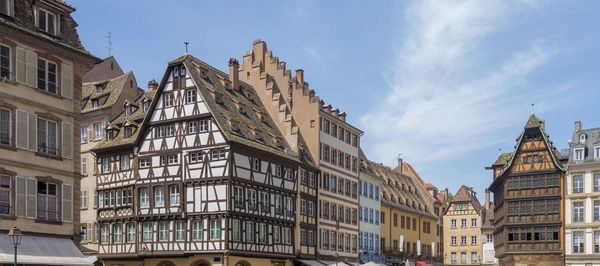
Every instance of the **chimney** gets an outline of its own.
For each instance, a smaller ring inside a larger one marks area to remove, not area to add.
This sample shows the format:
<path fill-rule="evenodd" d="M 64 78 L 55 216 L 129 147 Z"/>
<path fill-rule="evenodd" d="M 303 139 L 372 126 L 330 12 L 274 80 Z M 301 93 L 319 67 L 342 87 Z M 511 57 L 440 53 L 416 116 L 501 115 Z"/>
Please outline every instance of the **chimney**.
<path fill-rule="evenodd" d="M 299 84 L 303 84 L 304 82 L 303 75 L 303 71 L 302 69 L 298 69 L 297 71 L 296 69 L 296 75 L 297 81 Z"/>
<path fill-rule="evenodd" d="M 490 192 L 489 188 L 486 188 L 485 191 L 485 202 L 484 209 L 489 209 L 490 205 Z"/>
<path fill-rule="evenodd" d="M 581 130 L 581 121 L 575 121 L 575 132 L 577 132 Z"/>
<path fill-rule="evenodd" d="M 399 157 L 398 157 L 397 161 L 398 161 L 397 167 L 400 167 L 400 173 L 403 173 L 403 159 Z"/>
<path fill-rule="evenodd" d="M 229 63 L 229 78 L 232 83 L 232 88 L 237 89 L 238 89 L 239 85 L 239 64 L 236 58 L 230 58 Z"/>
<path fill-rule="evenodd" d="M 149 81 L 148 86 L 148 91 L 153 91 L 157 90 L 158 86 L 158 83 L 153 79 L 154 80 Z"/>
<path fill-rule="evenodd" d="M 545 130 L 545 120 L 541 119 L 543 120 L 540 120 L 540 127 L 543 129 L 541 130 Z"/>

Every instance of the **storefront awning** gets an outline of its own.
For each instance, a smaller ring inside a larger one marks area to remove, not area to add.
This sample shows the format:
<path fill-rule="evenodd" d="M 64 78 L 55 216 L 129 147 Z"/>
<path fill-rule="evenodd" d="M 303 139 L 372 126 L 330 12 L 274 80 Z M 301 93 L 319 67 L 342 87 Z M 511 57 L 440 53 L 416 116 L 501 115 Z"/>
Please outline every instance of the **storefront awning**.
<path fill-rule="evenodd" d="M 24 235 L 17 251 L 18 264 L 30 264 L 53 265 L 92 265 L 96 260 L 96 256 L 86 257 L 81 252 L 70 239 Z M 14 246 L 10 244 L 7 234 L 0 234 L 0 263 L 8 263 L 12 264 L 14 261 Z"/>

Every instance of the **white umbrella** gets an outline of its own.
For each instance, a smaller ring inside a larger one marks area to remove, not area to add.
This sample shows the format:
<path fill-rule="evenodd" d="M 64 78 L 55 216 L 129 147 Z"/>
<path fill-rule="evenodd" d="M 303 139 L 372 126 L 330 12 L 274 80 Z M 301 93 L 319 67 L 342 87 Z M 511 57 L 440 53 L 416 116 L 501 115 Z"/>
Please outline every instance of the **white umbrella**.
<path fill-rule="evenodd" d="M 383 264 L 376 263 L 371 261 L 372 262 L 364 263 L 366 264 L 361 264 L 361 266 L 386 266 Z"/>

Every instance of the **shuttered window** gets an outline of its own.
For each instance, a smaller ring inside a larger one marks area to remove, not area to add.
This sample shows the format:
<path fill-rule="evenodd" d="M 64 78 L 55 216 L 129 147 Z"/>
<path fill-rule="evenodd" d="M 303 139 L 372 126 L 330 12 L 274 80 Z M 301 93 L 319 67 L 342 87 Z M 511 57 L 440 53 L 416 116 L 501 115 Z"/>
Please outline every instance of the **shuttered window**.
<path fill-rule="evenodd" d="M 37 183 L 36 179 L 19 176 L 15 177 L 16 183 L 16 194 L 15 215 L 21 217 L 36 218 L 37 200 Z"/>
<path fill-rule="evenodd" d="M 0 215 L 10 215 L 11 203 L 11 177 L 9 176 L 0 176 Z"/>
<path fill-rule="evenodd" d="M 57 145 L 58 139 L 58 127 L 56 122 L 54 121 L 38 118 L 37 129 L 38 129 L 37 133 L 38 139 L 38 152 L 47 154 L 52 155 L 58 155 Z"/>
<path fill-rule="evenodd" d="M 2 108 L 0 108 L 0 144 L 7 145 L 11 145 L 11 114 L 11 110 Z"/>
<path fill-rule="evenodd" d="M 0 79 L 3 78 L 12 79 L 11 66 L 11 50 L 8 46 L 0 45 Z"/>
<path fill-rule="evenodd" d="M 37 88 L 41 90 L 47 91 L 56 94 L 57 92 L 57 67 L 56 63 L 43 59 L 37 59 L 37 71 L 38 75 L 37 80 Z"/>
<path fill-rule="evenodd" d="M 33 87 L 37 87 L 37 55 L 35 52 L 25 49 L 21 47 L 17 47 L 16 52 L 16 78 L 17 82 Z"/>
<path fill-rule="evenodd" d="M 66 222 L 70 222 L 72 221 L 73 211 L 73 192 L 72 185 L 68 184 L 63 184 L 62 187 L 62 221 Z"/>
<path fill-rule="evenodd" d="M 71 123 L 63 122 L 62 125 L 62 157 L 67 159 L 71 159 L 72 157 L 72 151 L 73 147 L 72 143 L 73 133 L 73 126 Z"/>
<path fill-rule="evenodd" d="M 41 220 L 56 221 L 58 220 L 58 210 L 57 208 L 58 204 L 57 200 L 58 192 L 58 185 L 54 183 L 38 181 L 37 184 L 37 218 Z"/>

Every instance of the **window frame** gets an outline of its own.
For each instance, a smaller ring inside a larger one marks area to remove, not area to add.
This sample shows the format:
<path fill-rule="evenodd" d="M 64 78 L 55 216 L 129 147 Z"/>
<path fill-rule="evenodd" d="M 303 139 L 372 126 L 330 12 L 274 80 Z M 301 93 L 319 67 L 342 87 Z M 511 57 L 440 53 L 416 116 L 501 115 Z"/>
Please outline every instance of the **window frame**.
<path fill-rule="evenodd" d="M 36 70 L 38 74 L 37 77 L 37 84 L 36 88 L 43 91 L 56 95 L 60 95 L 58 83 L 59 78 L 59 74 L 58 63 L 42 57 L 37 57 L 37 66 Z M 55 70 L 53 83 L 55 92 L 50 91 L 50 85 L 51 83 L 49 79 L 50 73 L 49 65 L 53 65 Z M 42 80 L 40 74 L 41 68 L 40 70 L 40 65 L 43 61 L 44 67 L 44 75 Z M 40 83 L 42 81 L 44 82 L 44 86 L 42 89 Z"/>
<path fill-rule="evenodd" d="M 57 16 L 55 12 L 48 11 L 48 9 L 42 8 L 38 8 L 37 10 L 36 27 L 38 30 L 51 35 L 54 36 L 59 36 L 59 16 Z M 53 22 L 53 33 L 48 30 L 50 29 L 48 25 L 49 25 L 48 14 L 52 15 L 54 19 Z M 44 12 L 46 14 L 45 17 L 45 27 L 47 28 L 42 28 L 40 23 L 42 18 L 40 12 Z"/>
<path fill-rule="evenodd" d="M 12 58 L 13 54 L 13 50 L 11 46 L 0 43 L 0 79 L 6 77 L 8 81 L 9 80 L 13 80 L 14 79 L 13 74 L 13 65 L 12 67 L 13 62 Z M 2 75 L 2 58 L 7 58 L 8 62 L 8 66 L 7 70 L 8 70 L 7 76 Z M 8 49 L 8 57 L 2 57 L 1 52 L 2 48 L 4 48 Z M 10 4 L 8 4 L 9 6 L 9 10 L 10 8 Z"/>

